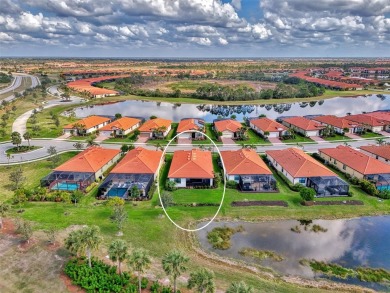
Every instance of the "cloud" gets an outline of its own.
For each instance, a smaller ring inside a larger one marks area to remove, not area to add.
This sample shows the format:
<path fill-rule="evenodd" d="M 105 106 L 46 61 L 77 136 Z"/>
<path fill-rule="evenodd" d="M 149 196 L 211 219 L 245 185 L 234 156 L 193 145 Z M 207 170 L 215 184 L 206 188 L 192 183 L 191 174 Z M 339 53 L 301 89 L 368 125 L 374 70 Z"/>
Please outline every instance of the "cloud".
<path fill-rule="evenodd" d="M 241 10 L 241 0 L 232 0 L 231 3 L 232 6 L 237 10 Z"/>

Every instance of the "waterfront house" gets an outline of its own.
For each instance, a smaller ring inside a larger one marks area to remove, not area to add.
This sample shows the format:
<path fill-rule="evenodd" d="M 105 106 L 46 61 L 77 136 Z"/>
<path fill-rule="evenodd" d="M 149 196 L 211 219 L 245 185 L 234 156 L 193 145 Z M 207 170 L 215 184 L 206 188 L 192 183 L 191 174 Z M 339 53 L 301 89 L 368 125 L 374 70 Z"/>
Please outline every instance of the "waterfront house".
<path fill-rule="evenodd" d="M 192 140 L 202 140 L 205 138 L 204 134 L 198 132 L 196 131 L 204 132 L 205 130 L 205 122 L 203 119 L 195 118 L 185 118 L 187 119 L 182 119 L 178 125 L 177 131 L 178 135 L 178 138 L 184 138 Z M 181 133 L 185 131 L 187 132 L 183 133 Z"/>
<path fill-rule="evenodd" d="M 356 133 L 361 132 L 362 128 L 360 124 L 356 122 L 332 115 L 325 115 L 321 116 L 318 116 L 311 119 L 314 120 L 322 125 L 332 127 L 336 133 L 343 135 L 345 133 Z"/>
<path fill-rule="evenodd" d="M 266 117 L 262 117 L 260 118 L 250 119 L 249 122 L 250 128 L 264 137 L 278 137 L 276 138 L 282 137 L 282 136 L 287 134 L 287 127 L 276 121 L 268 118 Z"/>
<path fill-rule="evenodd" d="M 242 149 L 234 151 L 221 151 L 221 156 L 226 170 L 225 179 L 229 181 L 235 181 L 238 185 L 241 191 L 252 192 L 271 192 L 276 190 L 276 182 L 270 169 L 255 151 L 251 149 Z"/>
<path fill-rule="evenodd" d="M 120 150 L 103 148 L 98 146 L 93 146 L 76 155 L 76 156 L 67 161 L 53 170 L 50 174 L 41 180 L 41 186 L 45 186 L 52 190 L 64 190 L 68 191 L 79 190 L 84 190 L 96 180 L 99 180 L 103 178 L 103 173 L 119 160 L 121 155 Z"/>
<path fill-rule="evenodd" d="M 153 119 L 151 119 L 147 121 L 139 127 L 140 135 L 141 136 L 145 136 L 151 138 L 165 138 L 171 129 L 171 125 L 172 121 L 167 119 L 157 118 Z"/>
<path fill-rule="evenodd" d="M 217 133 L 219 137 L 230 138 L 235 138 L 239 137 L 239 133 L 242 128 L 243 127 L 241 123 L 235 120 L 231 119 L 223 119 L 221 120 L 214 120 L 214 129 L 216 133 Z"/>
<path fill-rule="evenodd" d="M 139 127 L 141 123 L 141 119 L 126 117 L 122 117 L 118 119 L 111 122 L 103 127 L 99 130 L 100 134 L 104 134 L 103 135 L 116 137 L 117 136 L 122 136 L 126 135 L 130 133 Z"/>
<path fill-rule="evenodd" d="M 139 196 L 143 197 L 147 195 L 156 178 L 163 152 L 159 151 L 150 150 L 140 147 L 134 149 L 129 151 L 124 157 L 111 171 L 99 188 L 98 195 L 102 198 L 117 196 L 124 198 L 132 197 L 132 191 L 135 185 L 139 192 Z"/>
<path fill-rule="evenodd" d="M 179 150 L 174 152 L 171 164 L 168 175 L 168 180 L 175 182 L 176 187 L 180 187 L 185 188 L 185 187 L 208 186 L 213 186 L 214 173 L 212 159 L 212 155 L 210 151 L 206 151 L 197 149 L 188 150 Z"/>
<path fill-rule="evenodd" d="M 341 179 L 333 172 L 312 157 L 301 150 L 296 148 L 290 148 L 282 150 L 273 150 L 265 151 L 270 164 L 293 184 L 297 184 L 298 183 L 314 189 L 318 197 L 331 196 L 341 196 L 348 195 L 349 187 L 347 183 Z"/>
<path fill-rule="evenodd" d="M 292 117 L 288 118 L 282 119 L 282 124 L 289 128 L 302 135 L 308 137 L 320 136 L 322 131 L 322 130 L 326 127 L 315 121 L 308 119 L 304 117 Z"/>
<path fill-rule="evenodd" d="M 352 121 L 361 125 L 363 129 L 373 132 L 377 133 L 383 131 L 381 130 L 385 130 L 387 123 L 384 121 L 376 118 L 369 115 L 362 114 L 359 114 L 355 115 L 348 115 L 342 118 L 348 119 L 346 120 Z"/>
<path fill-rule="evenodd" d="M 340 145 L 334 148 L 327 148 L 319 149 L 319 155 L 329 164 L 333 165 L 343 172 L 357 178 L 369 180 L 375 183 L 376 187 L 381 190 L 390 189 L 390 165 L 380 161 L 372 157 L 347 146 Z"/>
<path fill-rule="evenodd" d="M 73 123 L 67 125 L 63 127 L 63 134 L 80 135 L 84 135 L 95 132 L 96 131 L 108 124 L 111 120 L 111 119 L 106 117 L 98 116 L 93 115 L 85 118 L 83 118 Z"/>

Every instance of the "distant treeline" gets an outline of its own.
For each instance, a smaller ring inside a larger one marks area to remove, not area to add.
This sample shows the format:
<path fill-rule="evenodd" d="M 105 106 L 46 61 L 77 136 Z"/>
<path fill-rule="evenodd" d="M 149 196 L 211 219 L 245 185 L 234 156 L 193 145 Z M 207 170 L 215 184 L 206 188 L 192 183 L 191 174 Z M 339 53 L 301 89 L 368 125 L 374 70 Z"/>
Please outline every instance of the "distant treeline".
<path fill-rule="evenodd" d="M 8 83 L 12 81 L 12 76 L 10 75 L 8 75 L 4 73 L 0 72 L 0 83 Z"/>

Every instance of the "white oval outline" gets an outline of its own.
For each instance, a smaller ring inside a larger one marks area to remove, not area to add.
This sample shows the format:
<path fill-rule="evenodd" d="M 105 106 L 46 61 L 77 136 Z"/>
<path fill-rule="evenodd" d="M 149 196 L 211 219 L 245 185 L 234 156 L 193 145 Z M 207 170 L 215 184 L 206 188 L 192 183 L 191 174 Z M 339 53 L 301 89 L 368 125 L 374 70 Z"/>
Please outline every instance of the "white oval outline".
<path fill-rule="evenodd" d="M 194 232 L 199 231 L 205 228 L 214 221 L 214 220 L 217 216 L 221 208 L 224 201 L 225 194 L 226 188 L 226 182 L 225 178 L 220 178 L 224 181 L 223 188 L 223 192 L 221 202 L 216 213 L 214 215 L 212 219 L 202 227 L 194 229 L 190 229 L 184 228 L 179 225 L 174 221 L 171 219 L 164 206 L 161 199 L 160 188 L 160 172 L 165 156 L 167 149 L 175 138 L 181 134 L 186 133 L 197 132 L 202 134 L 206 136 L 212 143 L 215 147 L 220 157 L 224 174 L 221 175 L 221 177 L 225 175 L 226 171 L 223 159 L 220 151 L 218 147 L 214 142 L 206 133 L 196 130 L 187 130 L 176 134 L 168 143 L 164 148 L 164 149 L 160 162 L 157 174 L 157 189 L 160 202 L 161 206 L 163 209 L 165 214 L 172 223 L 178 228 L 184 231 L 189 232 Z M 196 148 L 196 145 L 191 148 Z"/>

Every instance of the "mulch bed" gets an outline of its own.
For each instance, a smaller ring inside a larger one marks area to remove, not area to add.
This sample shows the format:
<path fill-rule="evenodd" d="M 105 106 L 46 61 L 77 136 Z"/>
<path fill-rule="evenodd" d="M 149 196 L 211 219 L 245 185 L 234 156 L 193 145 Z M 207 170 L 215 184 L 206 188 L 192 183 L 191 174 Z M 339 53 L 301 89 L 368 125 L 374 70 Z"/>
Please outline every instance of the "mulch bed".
<path fill-rule="evenodd" d="M 10 219 L 3 219 L 3 227 L 0 231 L 0 233 L 7 234 L 7 235 L 16 236 L 16 231 L 15 233 L 16 228 L 14 222 Z"/>
<path fill-rule="evenodd" d="M 234 201 L 230 204 L 233 206 L 239 207 L 240 206 L 273 206 L 288 207 L 288 206 L 287 202 L 283 201 Z"/>
<path fill-rule="evenodd" d="M 325 205 L 364 205 L 364 202 L 359 200 L 347 200 L 343 201 L 306 201 L 302 203 L 304 206 Z"/>

